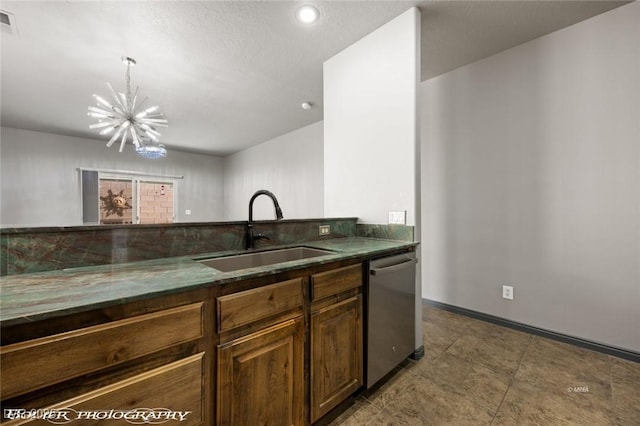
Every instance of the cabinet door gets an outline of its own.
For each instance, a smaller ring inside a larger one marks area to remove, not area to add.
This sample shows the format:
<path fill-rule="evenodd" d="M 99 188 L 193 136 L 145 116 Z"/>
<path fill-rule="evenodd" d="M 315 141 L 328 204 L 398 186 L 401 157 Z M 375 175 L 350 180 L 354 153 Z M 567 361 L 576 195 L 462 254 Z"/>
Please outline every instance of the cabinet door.
<path fill-rule="evenodd" d="M 219 425 L 302 425 L 304 421 L 304 345 L 304 325 L 302 317 L 278 324 L 249 335 L 218 346 L 218 359 L 217 420 Z"/>
<path fill-rule="evenodd" d="M 363 352 L 362 295 L 357 296 L 326 307 L 311 315 L 311 419 L 313 423 L 347 398 L 363 384 Z"/>

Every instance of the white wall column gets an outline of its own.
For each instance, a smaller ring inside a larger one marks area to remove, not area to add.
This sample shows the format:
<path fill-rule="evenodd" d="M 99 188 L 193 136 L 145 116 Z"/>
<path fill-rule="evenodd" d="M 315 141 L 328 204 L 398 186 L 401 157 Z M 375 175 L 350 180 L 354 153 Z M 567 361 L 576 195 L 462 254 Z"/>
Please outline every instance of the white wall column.
<path fill-rule="evenodd" d="M 387 224 L 389 211 L 407 211 L 407 224 L 416 226 L 416 235 L 420 235 L 419 192 L 419 98 L 418 94 L 420 74 L 420 11 L 414 7 L 404 13 L 326 61 L 324 65 L 324 206 L 326 217 L 356 216 L 365 224 Z M 419 278 L 416 287 L 416 348 L 422 345 L 421 318 L 421 288 Z"/>

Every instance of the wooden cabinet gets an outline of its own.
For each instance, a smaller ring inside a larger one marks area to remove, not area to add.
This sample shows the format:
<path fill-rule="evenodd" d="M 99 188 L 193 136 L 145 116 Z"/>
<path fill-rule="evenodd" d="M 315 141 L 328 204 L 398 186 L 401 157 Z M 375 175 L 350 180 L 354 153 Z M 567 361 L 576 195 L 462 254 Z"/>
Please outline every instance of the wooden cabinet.
<path fill-rule="evenodd" d="M 220 342 L 217 352 L 217 425 L 279 425 L 288 426 L 305 424 L 304 329 L 303 304 L 303 285 L 308 281 L 302 278 L 294 279 L 220 297 L 217 300 L 220 333 Z"/>
<path fill-rule="evenodd" d="M 2 407 L 31 410 L 64 409 L 67 414 L 63 418 L 80 423 L 121 424 L 125 412 L 158 408 L 184 413 L 182 425 L 207 425 L 211 418 L 212 404 L 207 402 L 211 397 L 211 351 L 207 349 L 211 338 L 212 326 L 206 327 L 207 322 L 213 323 L 213 306 L 201 296 L 197 302 L 181 296 L 153 301 L 138 302 L 59 318 L 55 321 L 22 325 L 15 329 L 7 329 L 0 352 Z M 11 415 L 4 409 L 2 425 L 12 426 L 22 424 L 51 424 L 48 420 L 28 418 L 11 420 Z M 99 322 L 96 318 L 102 322 L 84 327 L 76 324 Z M 21 333 L 28 337 L 22 341 L 15 341 Z M 97 414 L 85 414 L 89 417 L 77 417 L 88 410 Z M 179 306 L 165 307 L 176 302 Z M 109 317 L 116 317 L 110 321 L 105 321 Z"/>
<path fill-rule="evenodd" d="M 218 297 L 216 305 L 220 338 L 217 354 L 217 425 L 302 425 L 315 422 L 363 386 L 363 335 L 362 264 L 333 269 Z M 305 356 L 304 335 L 310 335 L 308 366 L 305 374 Z M 310 313 L 308 322 L 309 328 L 305 328 L 305 311 Z M 304 298 L 305 288 L 309 288 L 310 297 Z M 305 409 L 305 401 L 310 401 L 310 406 Z"/>
<path fill-rule="evenodd" d="M 26 424 L 41 425 L 56 423 L 66 423 L 112 425 L 126 424 L 126 417 L 133 423 L 144 424 L 143 416 L 155 415 L 162 416 L 173 416 L 172 419 L 181 419 L 180 426 L 189 426 L 202 425 L 204 421 L 203 396 L 204 364 L 203 360 L 204 352 L 151 370 L 60 402 L 49 406 L 45 409 L 52 413 L 50 419 L 22 419 L 5 422 L 2 426 L 14 426 Z M 160 414 L 169 410 L 173 414 Z M 154 409 L 152 414 L 149 409 Z"/>
<path fill-rule="evenodd" d="M 144 356 L 151 353 L 203 337 L 202 303 L 189 305 L 138 316 L 108 323 L 79 329 L 5 346 L 0 349 L 0 363 L 3 374 L 1 392 L 4 398 L 8 398 L 63 381 Z"/>
<path fill-rule="evenodd" d="M 363 333 L 362 268 L 359 264 L 314 275 L 311 280 L 313 300 L 310 323 L 311 344 L 310 365 L 311 395 L 311 421 L 315 422 L 351 395 L 363 385 Z"/>
<path fill-rule="evenodd" d="M 37 410 L 55 408 L 74 410 L 131 410 L 158 407 L 189 413 L 180 425 L 307 425 L 318 420 L 360 388 L 363 383 L 363 335 L 362 266 L 351 261 L 296 270 L 156 298 L 117 305 L 38 322 L 2 328 L 0 354 L 2 406 Z M 4 418 L 1 426 L 44 423 L 27 419 L 9 420 Z M 99 424 L 113 424 L 105 418 Z"/>
<path fill-rule="evenodd" d="M 218 381 L 217 385 L 218 407 L 218 425 L 280 425 L 287 426 L 304 424 L 304 374 L 303 319 L 289 320 L 219 346 L 218 353 Z"/>

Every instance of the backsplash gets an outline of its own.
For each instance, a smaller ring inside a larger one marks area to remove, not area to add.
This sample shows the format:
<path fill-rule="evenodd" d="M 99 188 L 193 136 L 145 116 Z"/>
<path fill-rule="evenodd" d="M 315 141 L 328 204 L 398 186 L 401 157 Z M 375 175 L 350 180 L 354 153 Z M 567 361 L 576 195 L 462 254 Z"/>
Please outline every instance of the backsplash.
<path fill-rule="evenodd" d="M 213 252 L 244 249 L 245 222 L 226 222 L 222 223 L 186 223 L 182 224 L 91 226 L 45 228 L 13 228 L 0 230 L 0 275 L 11 275 L 78 267 L 129 262 L 175 256 L 192 255 Z M 356 226 L 357 218 L 339 218 L 335 219 L 321 219 L 270 221 L 254 221 L 254 232 L 268 236 L 271 240 L 262 240 L 255 242 L 258 249 L 281 244 L 296 244 L 326 238 L 353 237 L 357 234 Z M 331 235 L 319 238 L 318 225 L 331 225 Z"/>
<path fill-rule="evenodd" d="M 414 242 L 414 226 L 397 225 L 357 224 L 357 236 L 362 237 L 396 240 L 401 241 Z"/>

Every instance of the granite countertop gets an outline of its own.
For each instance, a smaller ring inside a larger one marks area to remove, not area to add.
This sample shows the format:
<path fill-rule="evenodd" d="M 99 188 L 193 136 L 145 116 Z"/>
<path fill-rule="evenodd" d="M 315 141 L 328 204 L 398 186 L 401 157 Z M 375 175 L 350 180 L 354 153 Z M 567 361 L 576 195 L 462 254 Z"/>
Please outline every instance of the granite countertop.
<path fill-rule="evenodd" d="M 30 322 L 142 299 L 274 274 L 314 265 L 319 265 L 347 259 L 368 259 L 398 250 L 415 247 L 416 243 L 411 242 L 355 237 L 314 241 L 293 245 L 329 250 L 335 253 L 312 258 L 222 273 L 193 259 L 220 257 L 247 252 L 219 252 L 118 264 L 75 268 L 2 277 L 0 292 L 0 321 L 3 327 L 23 323 Z"/>

